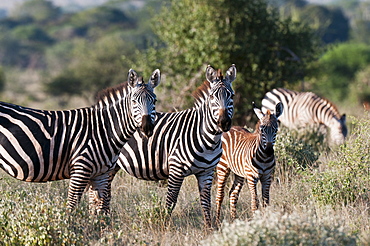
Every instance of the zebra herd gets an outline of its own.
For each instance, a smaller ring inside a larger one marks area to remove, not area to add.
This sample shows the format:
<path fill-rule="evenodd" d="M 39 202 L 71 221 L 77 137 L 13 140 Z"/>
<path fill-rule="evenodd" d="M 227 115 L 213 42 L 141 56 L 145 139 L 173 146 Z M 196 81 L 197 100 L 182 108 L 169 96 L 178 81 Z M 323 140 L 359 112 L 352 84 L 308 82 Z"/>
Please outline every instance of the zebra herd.
<path fill-rule="evenodd" d="M 160 83 L 160 73 L 158 69 L 153 72 L 147 84 L 137 74 L 134 70 L 129 69 L 127 82 L 100 92 L 96 103 L 92 107 L 61 111 L 50 111 L 33 109 L 7 103 L 0 102 L 0 167 L 13 177 L 20 180 L 30 182 L 42 182 L 69 179 L 68 199 L 67 208 L 74 209 L 85 190 L 89 191 L 89 206 L 93 213 L 108 214 L 111 197 L 112 182 L 116 173 L 121 169 L 138 179 L 151 180 L 168 180 L 166 207 L 170 213 L 174 209 L 184 178 L 193 174 L 197 179 L 201 205 L 206 226 L 212 228 L 211 213 L 211 188 L 214 174 L 216 171 L 217 187 L 216 203 L 217 209 L 216 221 L 220 223 L 220 211 L 224 193 L 225 182 L 230 173 L 234 173 L 235 178 L 230 193 L 231 219 L 236 217 L 235 208 L 241 188 L 246 180 L 252 196 L 252 211 L 258 210 L 258 202 L 256 185 L 259 180 L 262 184 L 262 198 L 264 207 L 269 203 L 269 190 L 275 165 L 274 145 L 278 127 L 278 120 L 287 127 L 296 128 L 317 123 L 326 125 L 331 131 L 331 137 L 335 143 L 343 143 L 347 133 L 345 122 L 345 115 L 341 116 L 333 104 L 311 93 L 300 93 L 284 89 L 275 89 L 267 93 L 262 101 L 262 111 L 254 106 L 254 111 L 259 119 L 254 134 L 241 127 L 232 126 L 234 92 L 231 84 L 236 78 L 236 68 L 233 64 L 226 72 L 225 76 L 219 71 L 210 66 L 206 67 L 206 80 L 193 94 L 195 101 L 193 108 L 173 113 L 156 112 L 155 108 L 156 96 L 153 89 Z"/>

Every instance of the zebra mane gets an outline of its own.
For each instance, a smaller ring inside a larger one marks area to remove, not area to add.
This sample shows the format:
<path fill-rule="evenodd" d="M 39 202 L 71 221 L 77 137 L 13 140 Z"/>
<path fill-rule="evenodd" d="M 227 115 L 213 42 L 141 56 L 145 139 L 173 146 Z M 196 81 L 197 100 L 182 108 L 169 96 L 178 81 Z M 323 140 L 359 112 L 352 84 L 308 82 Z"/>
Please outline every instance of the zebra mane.
<path fill-rule="evenodd" d="M 107 100 L 105 99 L 112 97 L 112 96 L 120 98 L 126 94 L 127 94 L 127 92 L 128 82 L 123 82 L 123 83 L 104 89 L 98 92 L 96 98 L 96 103 L 103 102 Z"/>
<path fill-rule="evenodd" d="M 210 93 L 210 82 L 209 82 L 206 80 L 205 80 L 202 85 L 199 86 L 192 94 L 195 100 L 194 105 L 197 108 L 199 108 L 202 103 L 206 100 Z"/>

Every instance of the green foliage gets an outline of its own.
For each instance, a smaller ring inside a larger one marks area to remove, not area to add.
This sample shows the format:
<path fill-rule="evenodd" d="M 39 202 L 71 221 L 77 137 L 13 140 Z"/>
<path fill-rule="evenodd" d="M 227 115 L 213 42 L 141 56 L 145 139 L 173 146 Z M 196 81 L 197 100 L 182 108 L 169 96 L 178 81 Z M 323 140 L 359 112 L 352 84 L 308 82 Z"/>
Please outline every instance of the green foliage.
<path fill-rule="evenodd" d="M 175 108 L 185 108 L 190 106 L 191 102 L 184 100 L 185 96 L 190 94 L 200 82 L 204 80 L 204 71 L 207 64 L 224 70 L 234 63 L 238 70 L 237 79 L 234 84 L 234 89 L 238 92 L 234 100 L 236 112 L 234 118 L 235 124 L 244 125 L 247 117 L 253 115 L 251 101 L 260 100 L 265 92 L 274 87 L 295 83 L 302 78 L 307 63 L 314 59 L 317 49 L 317 45 L 310 29 L 289 20 L 281 21 L 276 10 L 269 7 L 265 0 L 256 0 L 252 1 L 240 0 L 231 2 L 222 0 L 213 1 L 207 0 L 198 1 L 182 0 L 180 1 L 171 1 L 170 6 L 162 9 L 158 16 L 153 19 L 154 31 L 162 42 L 157 49 L 150 49 L 136 64 L 148 73 L 159 64 L 166 77 L 162 85 L 164 93 Z"/>
<path fill-rule="evenodd" d="M 323 167 L 315 172 L 313 172 L 309 180 L 312 184 L 312 193 L 317 201 L 326 205 L 345 204 L 354 204 L 362 201 L 366 203 L 370 203 L 370 137 L 370 116 L 367 112 L 364 119 L 353 119 L 354 128 L 352 132 L 352 136 L 347 140 L 345 144 L 340 146 L 340 148 L 332 153 L 326 167 Z"/>
<path fill-rule="evenodd" d="M 327 44 L 331 43 L 348 41 L 349 37 L 350 27 L 349 21 L 340 7 L 332 7 L 330 8 L 323 5 L 317 5 L 311 4 L 306 6 L 300 11 L 299 18 L 302 22 L 306 23 L 312 27 L 316 32 L 322 41 Z"/>
<path fill-rule="evenodd" d="M 367 66 L 367 67 L 357 72 L 353 81 L 350 86 L 350 91 L 349 95 L 350 101 L 354 102 L 354 105 L 360 105 L 364 107 L 365 109 L 369 110 L 370 108 L 370 65 Z"/>
<path fill-rule="evenodd" d="M 351 43 L 344 43 L 336 46 L 324 54 L 318 62 L 317 67 L 319 74 L 317 81 L 312 85 L 314 86 L 313 90 L 326 97 L 334 101 L 342 101 L 347 98 L 349 86 L 354 78 L 356 73 L 370 64 L 370 46 L 365 44 Z"/>
<path fill-rule="evenodd" d="M 231 224 L 225 222 L 220 232 L 216 232 L 206 240 L 202 241 L 202 245 L 207 246 L 216 245 L 220 246 L 255 245 L 263 246 L 294 245 L 357 245 L 357 237 L 349 232 L 348 228 L 343 228 L 341 224 L 334 220 L 330 214 L 321 219 L 316 216 L 314 212 L 307 209 L 306 215 L 302 217 L 299 213 L 286 214 L 275 212 L 268 210 L 263 213 L 257 212 L 250 221 L 243 221 L 237 220 Z"/>
<path fill-rule="evenodd" d="M 134 27 L 134 21 L 128 18 L 121 10 L 103 5 L 98 7 L 79 12 L 72 16 L 68 24 L 73 26 L 79 36 L 100 37 L 105 34 L 114 30 L 132 28 Z"/>
<path fill-rule="evenodd" d="M 127 78 L 127 73 L 130 68 L 126 61 L 121 59 L 122 53 L 130 54 L 133 50 L 132 46 L 126 43 L 120 36 L 115 34 L 100 39 L 93 43 L 83 40 L 79 40 L 74 44 L 72 52 L 74 59 L 68 66 L 68 70 L 64 70 L 59 74 L 58 74 L 49 81 L 46 82 L 46 91 L 55 95 L 67 95 L 71 96 L 76 95 L 82 95 L 89 101 L 91 101 L 91 94 L 92 95 L 104 88 L 124 82 Z M 62 86 L 64 82 L 66 85 Z"/>
<path fill-rule="evenodd" d="M 315 163 L 319 157 L 320 153 L 325 147 L 324 138 L 322 134 L 318 133 L 312 129 L 312 131 L 306 130 L 308 131 L 301 132 L 290 130 L 284 127 L 281 127 L 277 136 L 275 147 L 274 146 L 277 163 L 274 175 L 280 182 L 286 182 L 294 180 L 295 176 L 303 173 L 301 172 L 307 169 L 312 169 Z"/>
<path fill-rule="evenodd" d="M 59 17 L 61 13 L 61 10 L 57 7 L 53 5 L 52 1 L 44 0 L 29 0 L 19 5 L 11 11 L 11 16 L 17 19 L 20 19 L 29 17 L 36 21 L 46 21 L 55 19 Z"/>
<path fill-rule="evenodd" d="M 31 42 L 33 42 L 37 44 L 51 44 L 53 40 L 40 28 L 34 25 L 20 25 L 12 30 L 12 35 L 13 33 L 14 37 L 22 41 Z"/>

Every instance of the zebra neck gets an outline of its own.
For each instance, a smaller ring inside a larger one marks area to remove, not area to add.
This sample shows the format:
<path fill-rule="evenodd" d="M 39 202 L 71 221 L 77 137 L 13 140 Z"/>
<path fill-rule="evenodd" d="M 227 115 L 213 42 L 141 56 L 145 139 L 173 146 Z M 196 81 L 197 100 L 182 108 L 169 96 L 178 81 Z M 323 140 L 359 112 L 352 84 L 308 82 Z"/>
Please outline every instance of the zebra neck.
<path fill-rule="evenodd" d="M 106 135 L 110 144 L 113 148 L 118 154 L 119 151 L 128 140 L 131 136 L 132 137 L 136 129 L 133 119 L 129 110 L 128 101 L 125 97 L 125 103 L 116 103 L 116 104 L 100 108 L 97 111 L 97 118 L 99 118 L 100 124 L 98 127 L 101 132 Z"/>
<path fill-rule="evenodd" d="M 257 144 L 256 153 L 256 158 L 260 160 L 261 162 L 262 160 L 264 161 L 268 159 L 270 159 L 274 157 L 274 149 L 272 145 L 270 146 L 266 146 L 266 148 L 264 148 L 264 144 L 262 140 L 262 137 L 258 134 L 256 143 L 259 143 Z"/>
<path fill-rule="evenodd" d="M 198 125 L 196 126 L 198 133 L 199 136 L 202 136 L 202 140 L 204 144 L 204 145 L 208 146 L 209 149 L 213 149 L 221 144 L 221 141 L 222 131 L 220 131 L 218 126 L 217 123 L 212 116 L 212 113 L 210 109 L 207 105 L 208 104 L 203 103 L 202 107 L 197 108 L 196 110 Z"/>
<path fill-rule="evenodd" d="M 199 128 L 202 134 L 204 134 L 208 136 L 208 138 L 212 139 L 213 141 L 217 142 L 221 139 L 222 133 L 217 124 L 217 122 L 213 117 L 212 112 L 209 106 L 208 105 L 208 101 L 207 101 L 203 103 L 201 107 L 197 108 L 197 112 L 199 116 L 199 122 L 200 126 Z"/>

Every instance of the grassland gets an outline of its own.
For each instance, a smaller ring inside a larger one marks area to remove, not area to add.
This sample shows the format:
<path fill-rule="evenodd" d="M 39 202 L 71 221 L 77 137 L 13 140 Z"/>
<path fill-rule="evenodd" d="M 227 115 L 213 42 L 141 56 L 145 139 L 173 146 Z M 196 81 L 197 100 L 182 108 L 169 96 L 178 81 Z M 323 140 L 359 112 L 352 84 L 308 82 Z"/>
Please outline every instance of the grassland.
<path fill-rule="evenodd" d="M 253 217 L 250 208 L 250 196 L 247 187 L 243 188 L 237 208 L 238 220 L 233 223 L 229 221 L 227 198 L 223 205 L 223 224 L 220 229 L 206 230 L 204 226 L 195 177 L 186 178 L 181 190 L 176 208 L 169 218 L 164 207 L 166 192 L 166 182 L 148 182 L 135 179 L 120 171 L 114 181 L 111 208 L 112 212 L 109 217 L 89 215 L 87 207 L 87 196 L 83 198 L 75 212 L 68 213 L 66 208 L 68 180 L 41 184 L 21 182 L 0 171 L 0 245 L 370 245 L 370 117 L 368 113 L 361 119 L 352 118 L 351 133 L 345 145 L 333 148 L 327 146 L 321 138 L 314 136 L 300 138 L 282 128 L 275 147 L 278 158 L 278 164 L 273 185 L 271 189 L 271 205 Z M 213 190 L 213 203 L 215 190 Z M 212 211 L 214 215 L 214 205 Z"/>

